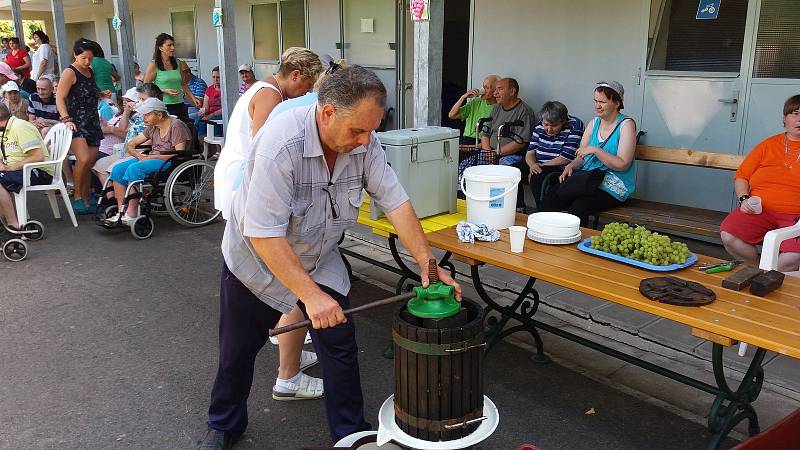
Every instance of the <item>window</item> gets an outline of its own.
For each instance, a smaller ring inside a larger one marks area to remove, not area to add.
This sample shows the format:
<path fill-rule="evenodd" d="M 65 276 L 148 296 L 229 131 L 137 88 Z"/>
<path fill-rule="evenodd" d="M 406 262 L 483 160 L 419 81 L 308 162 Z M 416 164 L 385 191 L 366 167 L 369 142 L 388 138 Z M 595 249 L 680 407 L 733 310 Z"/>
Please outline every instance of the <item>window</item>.
<path fill-rule="evenodd" d="M 698 0 L 653 0 L 651 4 L 651 19 L 648 61 L 649 70 L 717 72 L 728 72 L 739 73 L 741 64 L 748 0 L 727 0 L 722 3 L 716 20 L 696 20 Z"/>
<path fill-rule="evenodd" d="M 762 4 L 757 35 L 753 76 L 757 78 L 789 78 L 800 79 L 800 42 L 797 38 L 798 23 L 800 23 L 800 11 L 795 4 L 781 0 L 762 0 Z"/>
<path fill-rule="evenodd" d="M 112 23 L 113 19 L 108 17 L 107 21 L 108 29 L 110 40 L 110 55 L 119 55 L 119 49 L 116 30 L 113 29 Z"/>
<path fill-rule="evenodd" d="M 110 55 L 119 55 L 119 44 L 117 38 L 117 33 L 114 29 L 112 25 L 113 18 L 108 18 L 107 20 L 110 43 Z M 130 27 L 132 35 L 132 46 L 131 51 L 133 51 L 135 57 L 135 30 L 133 22 L 133 17 L 131 14 L 130 19 L 131 22 Z"/>
<path fill-rule="evenodd" d="M 197 59 L 196 37 L 194 11 L 189 9 L 188 11 L 175 11 L 171 12 L 172 36 L 174 37 L 176 50 L 175 55 L 176 58 L 187 60 L 193 60 Z"/>
<path fill-rule="evenodd" d="M 257 61 L 279 61 L 280 55 L 285 49 L 295 46 L 304 47 L 306 43 L 305 20 L 305 6 L 303 0 L 275 0 L 269 3 L 252 5 L 251 13 L 253 32 L 253 58 Z"/>

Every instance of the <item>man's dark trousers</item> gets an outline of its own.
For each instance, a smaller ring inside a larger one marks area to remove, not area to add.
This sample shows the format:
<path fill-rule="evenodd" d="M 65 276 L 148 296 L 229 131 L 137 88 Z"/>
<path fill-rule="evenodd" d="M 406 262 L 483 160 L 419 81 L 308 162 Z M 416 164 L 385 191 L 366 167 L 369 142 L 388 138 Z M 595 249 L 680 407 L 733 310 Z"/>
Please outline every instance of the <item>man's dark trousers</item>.
<path fill-rule="evenodd" d="M 252 383 L 256 356 L 267 340 L 268 329 L 276 327 L 282 313 L 261 301 L 230 272 L 227 266 L 223 265 L 221 278 L 219 340 L 220 351 L 218 371 L 211 396 L 208 426 L 213 429 L 238 434 L 243 433 L 248 425 L 247 402 Z M 335 441 L 353 433 L 371 429 L 371 425 L 365 421 L 363 411 L 363 398 L 361 388 L 353 319 L 348 316 L 348 322 L 333 328 L 318 330 L 311 329 L 312 340 L 323 371 L 326 411 L 331 438 Z M 322 290 L 331 295 L 345 310 L 349 305 L 349 298 L 321 285 Z"/>

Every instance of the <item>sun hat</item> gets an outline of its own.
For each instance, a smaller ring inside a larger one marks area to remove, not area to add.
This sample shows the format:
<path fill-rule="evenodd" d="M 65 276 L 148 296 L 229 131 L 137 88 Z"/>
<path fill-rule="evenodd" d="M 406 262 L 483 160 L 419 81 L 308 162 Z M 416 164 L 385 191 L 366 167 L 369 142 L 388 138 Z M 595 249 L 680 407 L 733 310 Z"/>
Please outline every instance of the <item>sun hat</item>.
<path fill-rule="evenodd" d="M 152 112 L 157 111 L 167 112 L 166 105 L 160 100 L 156 98 L 153 97 L 146 99 L 139 104 L 136 109 L 136 112 L 142 115 Z"/>

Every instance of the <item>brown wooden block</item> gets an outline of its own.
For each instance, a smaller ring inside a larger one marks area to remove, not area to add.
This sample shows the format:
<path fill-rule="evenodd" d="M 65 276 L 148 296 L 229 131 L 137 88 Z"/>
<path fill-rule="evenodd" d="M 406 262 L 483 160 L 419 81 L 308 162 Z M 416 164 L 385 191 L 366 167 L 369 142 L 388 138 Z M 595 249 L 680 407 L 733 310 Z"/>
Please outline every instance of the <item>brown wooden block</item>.
<path fill-rule="evenodd" d="M 763 272 L 762 270 L 751 266 L 744 266 L 739 270 L 730 275 L 722 281 L 722 287 L 733 290 L 739 291 L 749 286 L 753 278 L 759 275 Z"/>
<path fill-rule="evenodd" d="M 750 287 L 750 293 L 759 296 L 765 296 L 781 286 L 784 280 L 785 276 L 782 272 L 771 270 L 752 279 Z"/>
<path fill-rule="evenodd" d="M 710 341 L 714 343 L 720 344 L 727 347 L 734 345 L 738 342 L 728 337 L 724 336 L 704 330 L 696 328 L 692 328 L 691 334 L 696 337 Z"/>

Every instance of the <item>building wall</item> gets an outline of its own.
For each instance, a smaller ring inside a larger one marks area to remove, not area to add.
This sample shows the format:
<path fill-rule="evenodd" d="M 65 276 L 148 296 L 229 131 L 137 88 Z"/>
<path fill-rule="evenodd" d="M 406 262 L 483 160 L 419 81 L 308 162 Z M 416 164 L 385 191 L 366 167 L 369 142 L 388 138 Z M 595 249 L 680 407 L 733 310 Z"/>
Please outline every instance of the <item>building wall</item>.
<path fill-rule="evenodd" d="M 639 119 L 641 112 L 639 87 L 637 78 L 642 57 L 642 43 L 646 30 L 641 30 L 643 2 L 636 0 L 617 0 L 613 2 L 599 2 L 592 0 L 576 0 L 567 3 L 542 0 L 475 0 L 471 85 L 479 87 L 484 76 L 492 73 L 516 78 L 520 84 L 520 95 L 536 112 L 546 100 L 559 100 L 566 104 L 572 114 L 586 121 L 593 117 L 593 92 L 596 82 L 606 79 L 619 80 L 625 87 L 625 113 Z"/>

